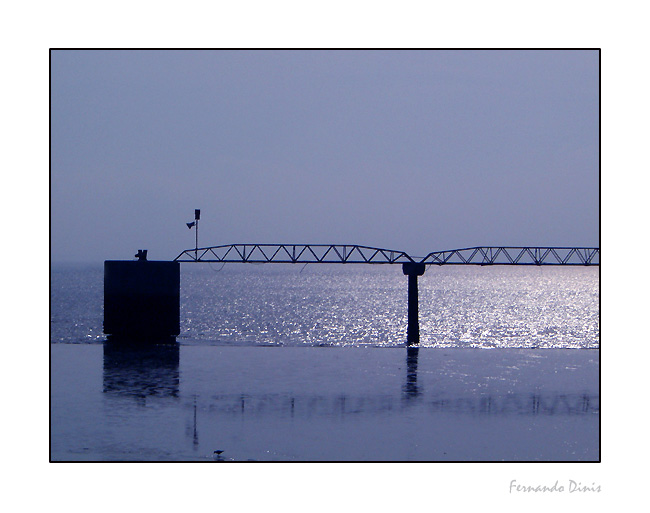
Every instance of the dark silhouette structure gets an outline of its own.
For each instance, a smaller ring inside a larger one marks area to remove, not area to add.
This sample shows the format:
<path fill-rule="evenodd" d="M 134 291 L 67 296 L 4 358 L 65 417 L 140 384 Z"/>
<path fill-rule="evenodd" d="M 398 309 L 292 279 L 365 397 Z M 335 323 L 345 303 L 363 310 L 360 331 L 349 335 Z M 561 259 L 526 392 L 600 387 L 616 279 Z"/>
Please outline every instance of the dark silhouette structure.
<path fill-rule="evenodd" d="M 180 333 L 180 264 L 174 261 L 147 261 L 146 256 L 135 261 L 104 261 L 104 332 L 114 341 L 122 340 L 131 345 L 149 342 L 159 343 L 164 340 L 171 341 Z M 139 256 L 144 251 L 140 249 Z"/>
<path fill-rule="evenodd" d="M 196 227 L 196 248 L 184 250 L 171 262 L 147 261 L 147 250 L 138 250 L 137 261 L 105 261 L 105 304 L 104 332 L 109 335 L 142 340 L 147 338 L 176 337 L 180 330 L 180 270 L 179 263 L 246 263 L 401 264 L 404 275 L 408 276 L 408 316 L 407 345 L 418 344 L 420 339 L 418 313 L 418 276 L 423 276 L 427 265 L 472 265 L 599 266 L 600 248 L 546 247 L 478 247 L 432 252 L 418 261 L 403 251 L 355 245 L 293 244 L 234 244 L 198 248 L 198 224 L 201 210 L 195 210 L 195 222 L 187 223 L 189 228 Z"/>
<path fill-rule="evenodd" d="M 357 245 L 287 244 L 233 244 L 183 250 L 174 260 L 181 262 L 246 263 L 319 263 L 398 264 L 418 261 L 405 252 L 394 250 Z M 599 265 L 600 248 L 550 247 L 493 247 L 476 247 L 432 252 L 418 262 L 427 265 L 570 265 L 588 266 Z"/>
<path fill-rule="evenodd" d="M 402 264 L 403 274 L 408 276 L 408 314 L 407 337 L 407 345 L 419 343 L 419 313 L 418 284 L 417 277 L 423 275 L 425 271 L 425 264 L 412 262 Z"/>

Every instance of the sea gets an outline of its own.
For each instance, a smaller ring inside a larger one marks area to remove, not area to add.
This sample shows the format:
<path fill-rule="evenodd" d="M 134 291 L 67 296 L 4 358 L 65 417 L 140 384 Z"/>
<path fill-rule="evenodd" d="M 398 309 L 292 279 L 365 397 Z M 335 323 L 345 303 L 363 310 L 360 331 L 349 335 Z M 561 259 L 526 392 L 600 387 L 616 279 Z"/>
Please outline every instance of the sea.
<path fill-rule="evenodd" d="M 181 264 L 181 332 L 175 344 L 133 349 L 113 346 L 103 333 L 103 264 L 50 264 L 50 461 L 179 461 L 221 463 L 284 461 L 302 462 L 321 461 L 600 461 L 599 267 L 459 266 L 429 266 L 419 280 L 420 344 L 406 347 L 407 279 L 399 265 L 317 264 Z"/>

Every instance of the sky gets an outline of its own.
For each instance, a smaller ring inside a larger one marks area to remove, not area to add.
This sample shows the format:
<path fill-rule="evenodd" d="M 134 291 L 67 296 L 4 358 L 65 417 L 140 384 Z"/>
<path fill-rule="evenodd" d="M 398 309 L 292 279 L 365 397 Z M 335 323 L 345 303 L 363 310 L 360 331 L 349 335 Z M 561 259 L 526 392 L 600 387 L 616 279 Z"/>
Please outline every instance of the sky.
<path fill-rule="evenodd" d="M 52 50 L 51 54 L 50 213 L 52 262 L 99 262 L 110 259 L 132 259 L 137 249 L 148 249 L 150 260 L 169 260 L 194 245 L 194 232 L 185 226 L 201 208 L 199 247 L 240 243 L 355 244 L 393 249 L 421 257 L 432 251 L 478 246 L 599 246 L 599 53 L 595 50 L 498 50 L 230 51 L 90 51 Z"/>

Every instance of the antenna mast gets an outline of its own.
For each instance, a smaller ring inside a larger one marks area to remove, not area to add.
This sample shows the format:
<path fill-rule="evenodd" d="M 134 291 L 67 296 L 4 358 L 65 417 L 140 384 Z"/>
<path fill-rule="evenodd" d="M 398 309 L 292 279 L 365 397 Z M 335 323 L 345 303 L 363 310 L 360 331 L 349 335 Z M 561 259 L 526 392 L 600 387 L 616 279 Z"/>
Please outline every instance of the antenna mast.
<path fill-rule="evenodd" d="M 195 259 L 198 259 L 198 231 L 200 215 L 200 209 L 195 209 Z"/>

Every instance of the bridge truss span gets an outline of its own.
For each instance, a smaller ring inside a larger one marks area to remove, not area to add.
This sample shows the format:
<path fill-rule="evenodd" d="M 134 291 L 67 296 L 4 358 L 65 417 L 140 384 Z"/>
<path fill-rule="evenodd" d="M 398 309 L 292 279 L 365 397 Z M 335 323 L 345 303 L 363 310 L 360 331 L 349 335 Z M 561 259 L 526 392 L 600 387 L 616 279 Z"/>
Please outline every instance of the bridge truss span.
<path fill-rule="evenodd" d="M 412 257 L 402 251 L 356 245 L 294 244 L 232 244 L 184 250 L 175 260 L 181 262 L 248 263 L 338 263 L 363 264 L 409 264 L 416 263 L 426 265 L 536 265 L 591 266 L 600 264 L 600 248 L 552 247 L 476 247 L 432 252 L 422 259 Z"/>
<path fill-rule="evenodd" d="M 175 260 L 181 262 L 247 263 L 338 263 L 361 264 L 395 264 L 413 262 L 412 258 L 405 252 L 357 245 L 293 244 L 234 244 L 184 250 Z"/>
<path fill-rule="evenodd" d="M 183 250 L 180 255 L 175 258 L 175 262 L 264 263 L 307 264 L 311 263 L 346 264 L 402 264 L 403 274 L 408 276 L 408 308 L 407 345 L 419 343 L 418 296 L 418 277 L 424 275 L 427 265 L 479 265 L 484 266 L 497 265 L 576 266 L 600 266 L 600 248 L 552 247 L 474 247 L 444 251 L 432 252 L 423 258 L 414 258 L 402 251 L 356 245 L 290 244 L 233 244 Z"/>
<path fill-rule="evenodd" d="M 473 247 L 460 249 L 434 252 L 429 253 L 421 262 L 428 265 L 564 265 L 574 265 L 587 266 L 600 264 L 600 248 L 548 247 Z"/>

